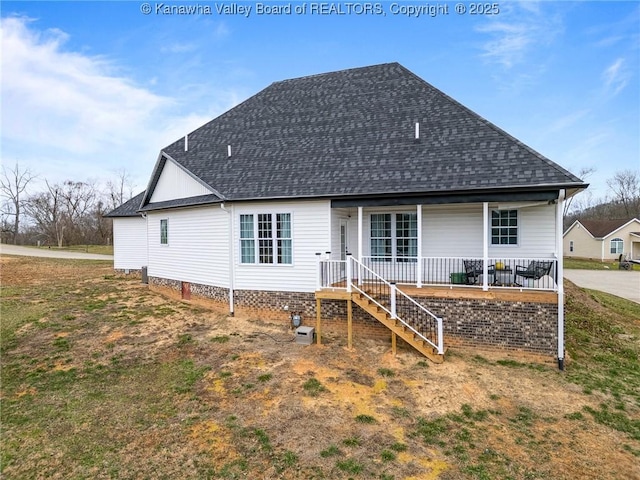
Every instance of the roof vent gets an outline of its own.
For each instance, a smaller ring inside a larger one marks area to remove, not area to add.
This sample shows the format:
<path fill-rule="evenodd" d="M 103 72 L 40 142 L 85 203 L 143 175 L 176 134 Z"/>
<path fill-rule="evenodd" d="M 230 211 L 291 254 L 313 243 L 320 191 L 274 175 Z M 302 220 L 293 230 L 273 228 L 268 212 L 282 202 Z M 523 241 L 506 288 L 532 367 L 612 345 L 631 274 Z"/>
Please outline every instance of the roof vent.
<path fill-rule="evenodd" d="M 184 151 L 187 152 L 188 150 L 188 133 L 184 138 Z"/>
<path fill-rule="evenodd" d="M 231 147 L 230 143 L 227 148 L 228 157 L 231 157 L 232 153 Z"/>
<path fill-rule="evenodd" d="M 415 140 L 419 140 L 420 138 L 420 126 L 419 122 L 416 122 L 415 125 Z"/>

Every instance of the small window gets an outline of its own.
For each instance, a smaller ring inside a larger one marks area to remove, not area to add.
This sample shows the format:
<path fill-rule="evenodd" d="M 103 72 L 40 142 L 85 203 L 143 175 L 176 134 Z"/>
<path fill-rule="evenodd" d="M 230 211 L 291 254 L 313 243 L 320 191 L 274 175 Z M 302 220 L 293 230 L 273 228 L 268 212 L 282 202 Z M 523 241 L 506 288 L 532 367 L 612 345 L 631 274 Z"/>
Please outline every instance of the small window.
<path fill-rule="evenodd" d="M 160 222 L 160 242 L 163 246 L 168 244 L 168 219 L 161 219 Z"/>
<path fill-rule="evenodd" d="M 572 252 L 574 251 L 574 241 L 570 241 L 569 247 L 569 251 Z"/>
<path fill-rule="evenodd" d="M 610 253 L 613 254 L 619 254 L 623 253 L 623 240 L 620 238 L 615 238 L 611 240 L 610 245 Z"/>
<path fill-rule="evenodd" d="M 491 245 L 518 245 L 518 219 L 517 210 L 493 210 L 491 218 Z"/>
<path fill-rule="evenodd" d="M 241 263 L 255 263 L 255 250 L 254 227 L 254 215 L 240 215 L 240 237 Z"/>

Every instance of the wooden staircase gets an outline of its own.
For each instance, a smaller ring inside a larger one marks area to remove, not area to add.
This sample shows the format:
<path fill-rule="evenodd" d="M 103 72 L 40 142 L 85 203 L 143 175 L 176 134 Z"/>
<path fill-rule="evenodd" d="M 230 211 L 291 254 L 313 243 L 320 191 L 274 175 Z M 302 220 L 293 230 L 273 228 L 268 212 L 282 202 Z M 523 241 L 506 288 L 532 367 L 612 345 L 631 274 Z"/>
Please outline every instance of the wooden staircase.
<path fill-rule="evenodd" d="M 392 318 L 387 311 L 360 292 L 352 292 L 351 297 L 352 301 L 384 325 L 395 334 L 423 355 L 435 363 L 443 363 L 444 359 L 444 354 L 439 354 L 436 348 L 421 338 L 404 323 L 397 319 Z"/>

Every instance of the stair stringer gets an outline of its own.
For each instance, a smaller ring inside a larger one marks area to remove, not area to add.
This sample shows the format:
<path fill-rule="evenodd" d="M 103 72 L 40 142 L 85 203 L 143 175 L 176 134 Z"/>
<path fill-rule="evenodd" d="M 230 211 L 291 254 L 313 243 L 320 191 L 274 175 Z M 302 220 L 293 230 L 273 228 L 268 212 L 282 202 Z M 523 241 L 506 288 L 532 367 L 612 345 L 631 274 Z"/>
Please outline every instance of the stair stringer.
<path fill-rule="evenodd" d="M 420 338 L 397 319 L 392 319 L 388 312 L 384 311 L 376 304 L 360 293 L 354 292 L 351 299 L 361 308 L 406 342 L 420 353 L 435 363 L 443 363 L 444 359 L 444 354 L 438 354 L 436 349 L 431 345 Z"/>

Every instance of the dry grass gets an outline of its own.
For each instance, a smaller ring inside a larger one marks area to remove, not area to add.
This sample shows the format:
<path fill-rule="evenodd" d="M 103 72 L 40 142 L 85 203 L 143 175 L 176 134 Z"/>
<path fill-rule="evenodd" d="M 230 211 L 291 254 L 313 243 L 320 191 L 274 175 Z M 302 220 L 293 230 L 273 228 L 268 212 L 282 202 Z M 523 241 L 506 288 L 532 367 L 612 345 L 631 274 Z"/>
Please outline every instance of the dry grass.
<path fill-rule="evenodd" d="M 446 479 L 572 479 L 629 478 L 640 478 L 640 440 L 635 438 L 640 406 L 632 394 L 637 379 L 623 370 L 628 387 L 607 391 L 584 371 L 591 366 L 598 375 L 608 375 L 597 361 L 589 362 L 583 337 L 574 341 L 566 374 L 558 371 L 552 363 L 540 364 L 513 354 L 454 350 L 442 365 L 430 364 L 409 350 L 391 357 L 388 344 L 356 337 L 355 350 L 346 350 L 344 338 L 328 335 L 324 347 L 296 345 L 289 327 L 243 318 L 228 318 L 186 302 L 171 300 L 148 290 L 135 279 L 114 275 L 107 263 L 2 257 L 2 478 L 79 478 Z M 569 288 L 569 296 L 619 330 L 609 336 L 618 336 L 628 355 L 638 338 L 639 312 L 612 313 L 612 306 L 578 289 Z M 574 328 L 591 336 L 594 322 Z"/>

